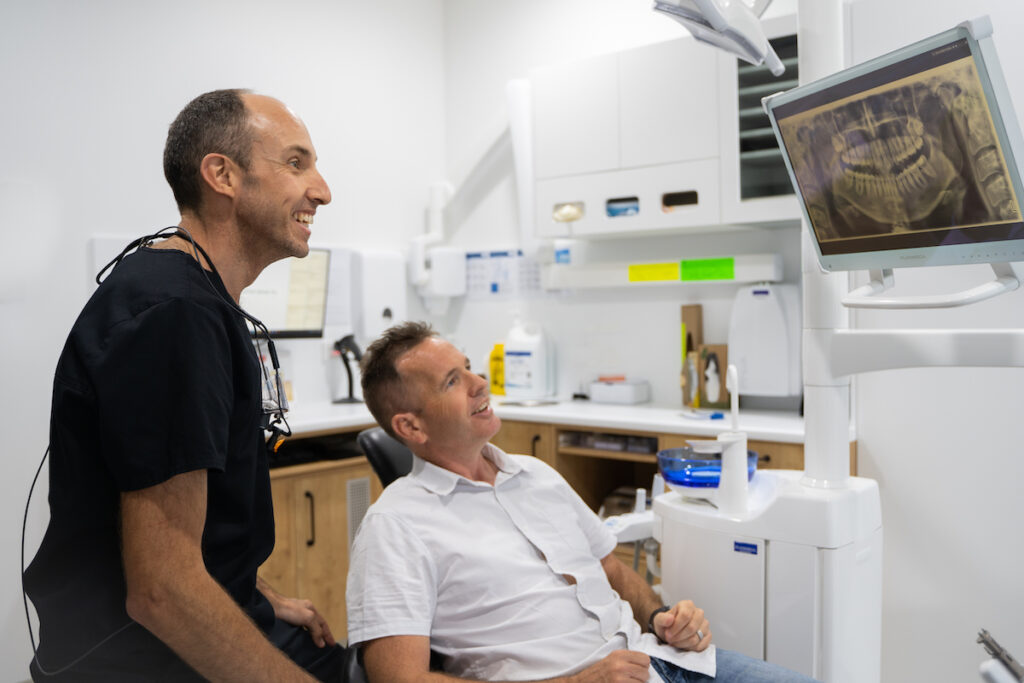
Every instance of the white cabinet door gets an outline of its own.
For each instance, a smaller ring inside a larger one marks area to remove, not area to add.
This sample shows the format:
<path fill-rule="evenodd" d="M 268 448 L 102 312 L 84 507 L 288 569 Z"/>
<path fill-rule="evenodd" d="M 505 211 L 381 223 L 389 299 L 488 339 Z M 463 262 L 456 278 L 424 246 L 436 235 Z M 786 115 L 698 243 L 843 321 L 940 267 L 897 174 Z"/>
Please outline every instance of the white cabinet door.
<path fill-rule="evenodd" d="M 689 599 L 706 611 L 712 629 L 714 642 L 719 646 L 758 659 L 764 659 L 765 569 L 766 543 L 764 539 L 737 536 L 665 519 L 664 540 L 661 547 L 662 596 L 669 605 L 683 599 Z"/>
<path fill-rule="evenodd" d="M 719 223 L 718 160 L 713 158 L 695 161 L 544 180 L 536 183 L 536 228 L 539 234 L 548 236 L 605 237 L 674 231 L 697 226 L 713 226 Z M 577 202 L 583 206 L 583 217 L 571 223 L 559 223 L 553 220 L 553 213 L 560 204 Z M 607 204 L 617 198 L 635 200 L 637 213 L 623 215 L 609 215 Z M 664 209 L 665 196 L 673 193 L 684 193 L 692 196 L 692 203 Z"/>
<path fill-rule="evenodd" d="M 534 170 L 536 179 L 542 179 L 612 170 L 619 166 L 619 129 L 617 55 L 611 54 L 547 68 L 536 71 L 531 77 L 533 102 Z"/>
<path fill-rule="evenodd" d="M 717 54 L 713 49 L 690 38 L 674 40 L 619 53 L 619 75 L 621 168 L 629 168 L 711 158 L 719 156 Z"/>

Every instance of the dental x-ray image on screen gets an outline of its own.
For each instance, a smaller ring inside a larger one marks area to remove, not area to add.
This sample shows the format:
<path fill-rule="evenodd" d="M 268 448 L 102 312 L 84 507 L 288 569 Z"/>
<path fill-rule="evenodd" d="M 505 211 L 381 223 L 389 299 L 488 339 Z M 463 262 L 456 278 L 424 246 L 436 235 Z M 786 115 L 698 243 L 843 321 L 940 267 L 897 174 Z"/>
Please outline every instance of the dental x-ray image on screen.
<path fill-rule="evenodd" d="M 1007 137 L 996 127 L 1003 121 L 993 109 L 993 100 L 968 36 L 952 35 L 907 54 L 895 53 L 802 93 L 800 88 L 766 100 L 825 268 L 859 267 L 857 260 L 845 261 L 842 256 L 862 253 L 907 250 L 902 256 L 918 263 L 891 262 L 883 265 L 925 265 L 935 261 L 921 255 L 920 249 L 1024 239 L 1021 217 L 1019 173 L 1007 153 Z"/>

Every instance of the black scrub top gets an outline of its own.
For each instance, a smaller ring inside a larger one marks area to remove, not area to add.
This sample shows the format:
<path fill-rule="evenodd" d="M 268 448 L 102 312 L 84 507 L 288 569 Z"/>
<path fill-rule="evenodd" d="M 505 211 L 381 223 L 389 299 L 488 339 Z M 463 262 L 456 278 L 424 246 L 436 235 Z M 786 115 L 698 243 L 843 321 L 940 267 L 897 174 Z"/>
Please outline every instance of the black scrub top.
<path fill-rule="evenodd" d="M 274 547 L 274 530 L 268 466 L 261 428 L 260 370 L 248 329 L 219 278 L 182 251 L 142 249 L 124 259 L 94 293 L 71 330 L 56 370 L 51 411 L 50 522 L 41 545 L 25 574 L 25 586 L 40 618 L 39 663 L 51 671 L 67 664 L 131 622 L 125 611 L 125 585 L 119 545 L 119 494 L 159 484 L 178 474 L 203 469 L 208 471 L 207 517 L 202 542 L 205 564 L 212 575 L 265 632 L 275 623 L 272 608 L 255 586 L 256 572 Z M 130 625 L 72 668 L 68 675 L 106 675 L 105 680 L 187 680 L 195 676 L 167 647 L 138 625 Z M 125 676 L 111 676 L 114 667 Z"/>

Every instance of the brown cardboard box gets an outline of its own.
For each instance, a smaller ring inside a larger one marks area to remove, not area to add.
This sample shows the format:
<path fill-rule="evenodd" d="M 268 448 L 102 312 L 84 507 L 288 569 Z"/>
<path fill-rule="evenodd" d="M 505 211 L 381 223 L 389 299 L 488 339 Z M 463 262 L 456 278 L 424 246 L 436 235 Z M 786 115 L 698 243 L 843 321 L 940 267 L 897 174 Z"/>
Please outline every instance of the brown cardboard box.
<path fill-rule="evenodd" d="M 699 371 L 699 408 L 728 408 L 730 404 L 730 397 L 726 387 L 726 373 L 728 365 L 728 346 L 724 344 L 711 344 L 698 347 Z"/>
<path fill-rule="evenodd" d="M 681 306 L 681 353 L 683 359 L 688 351 L 696 351 L 698 347 L 704 343 L 703 335 L 702 306 L 699 304 Z"/>
<path fill-rule="evenodd" d="M 681 362 L 680 383 L 683 405 L 693 407 L 697 396 L 698 384 L 694 383 L 696 376 L 695 369 L 688 372 L 687 358 L 688 353 L 692 354 L 690 360 L 693 364 L 697 349 L 703 342 L 702 306 L 698 304 L 681 306 Z"/>

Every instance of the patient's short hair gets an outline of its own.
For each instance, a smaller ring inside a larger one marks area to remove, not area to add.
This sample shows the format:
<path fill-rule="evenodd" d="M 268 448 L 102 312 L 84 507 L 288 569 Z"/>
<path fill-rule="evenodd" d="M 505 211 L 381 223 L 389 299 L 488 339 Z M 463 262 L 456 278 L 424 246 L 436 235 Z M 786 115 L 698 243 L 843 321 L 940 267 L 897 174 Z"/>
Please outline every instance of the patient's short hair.
<path fill-rule="evenodd" d="M 399 413 L 419 410 L 418 397 L 411 396 L 397 369 L 397 363 L 406 353 L 427 339 L 438 336 L 431 326 L 424 322 L 406 322 L 387 329 L 381 336 L 369 345 L 360 363 L 363 397 L 369 410 L 379 425 L 392 437 L 401 440 L 393 431 L 391 423 L 393 416 Z"/>

